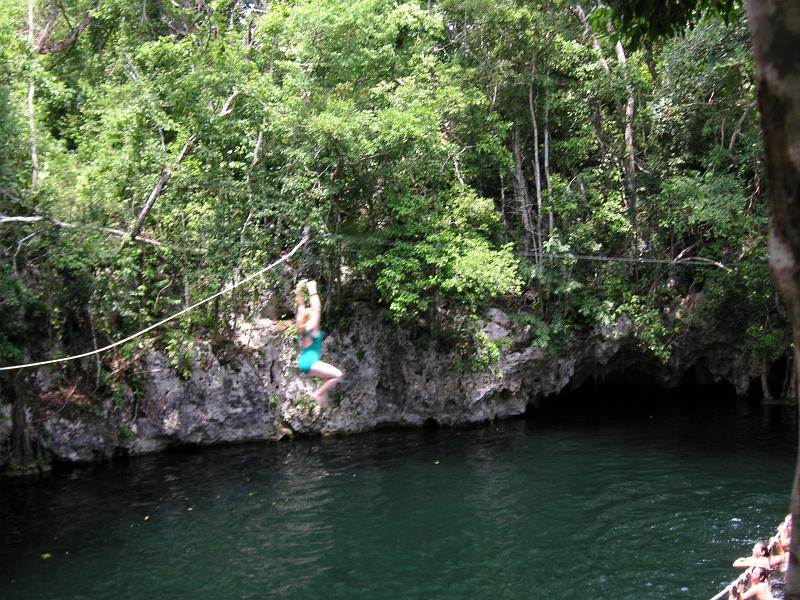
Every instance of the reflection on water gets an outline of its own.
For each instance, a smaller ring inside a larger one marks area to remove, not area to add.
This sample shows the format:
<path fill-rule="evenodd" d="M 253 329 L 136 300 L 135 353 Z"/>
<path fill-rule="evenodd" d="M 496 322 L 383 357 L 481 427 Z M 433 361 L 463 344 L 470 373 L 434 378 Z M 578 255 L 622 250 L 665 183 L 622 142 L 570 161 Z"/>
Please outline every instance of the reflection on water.
<path fill-rule="evenodd" d="M 795 456 L 795 410 L 778 407 L 757 408 L 728 398 L 643 409 L 590 411 L 587 407 L 533 414 L 527 419 L 469 428 L 385 431 L 350 437 L 185 451 L 109 464 L 59 469 L 39 480 L 4 480 L 0 492 L 0 598 L 130 599 L 151 598 L 570 598 L 709 598 L 737 574 L 729 565 L 758 539 L 767 539 L 786 512 Z"/>

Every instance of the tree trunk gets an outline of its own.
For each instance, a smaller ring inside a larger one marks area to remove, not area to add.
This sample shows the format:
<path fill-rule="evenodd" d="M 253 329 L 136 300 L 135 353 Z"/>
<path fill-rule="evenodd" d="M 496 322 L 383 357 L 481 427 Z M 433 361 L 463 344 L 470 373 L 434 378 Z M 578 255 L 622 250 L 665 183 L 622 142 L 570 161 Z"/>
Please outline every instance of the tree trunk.
<path fill-rule="evenodd" d="M 542 223 L 542 192 L 539 151 L 539 138 L 538 125 L 535 108 L 535 101 L 533 91 L 533 83 L 529 83 L 528 95 L 529 107 L 532 125 L 534 157 L 533 160 L 536 201 L 537 208 L 535 229 L 536 231 L 536 245 L 541 249 L 543 244 Z M 535 57 L 532 68 L 532 76 L 535 76 Z"/>
<path fill-rule="evenodd" d="M 734 146 L 738 136 L 740 135 L 742 126 L 746 118 L 752 109 L 752 106 L 748 106 L 744 111 L 740 117 L 736 124 L 733 132 L 730 139 L 728 147 L 728 152 L 732 153 Z"/>
<path fill-rule="evenodd" d="M 27 98 L 27 107 L 30 133 L 31 175 L 31 183 L 30 192 L 34 196 L 38 189 L 39 167 L 34 106 L 35 90 L 35 84 L 31 75 Z M 33 0 L 28 0 L 28 42 L 32 49 L 35 49 L 34 30 L 34 15 Z"/>
<path fill-rule="evenodd" d="M 762 361 L 761 370 L 761 376 L 760 376 L 762 392 L 762 401 L 767 402 L 771 402 L 773 398 L 769 388 L 769 372 L 770 366 L 768 361 L 765 357 Z"/>
<path fill-rule="evenodd" d="M 644 48 L 644 62 L 656 87 L 660 86 L 660 78 L 658 74 L 652 50 L 652 45 L 649 41 L 645 41 Z"/>
<path fill-rule="evenodd" d="M 28 470 L 37 465 L 37 456 L 29 436 L 26 409 L 25 395 L 17 393 L 17 378 L 7 383 L 7 398 L 13 403 L 12 418 L 12 431 L 10 463 L 12 467 L 17 467 L 23 470 Z"/>
<path fill-rule="evenodd" d="M 97 351 L 98 347 L 97 343 L 97 339 L 93 316 L 91 311 L 91 307 L 88 303 L 85 307 L 85 313 L 89 327 L 93 345 L 93 350 Z M 94 355 L 96 371 L 94 390 L 98 390 L 100 386 L 101 374 L 101 363 L 99 354 L 95 353 Z"/>
<path fill-rule="evenodd" d="M 591 46 L 597 54 L 602 67 L 607 74 L 610 74 L 610 68 L 602 53 L 602 49 L 596 37 L 591 28 L 591 25 L 585 12 L 581 5 L 576 5 L 573 9 L 585 30 L 585 34 L 588 39 Z M 602 115 L 599 103 L 595 102 L 592 118 L 592 122 L 598 142 L 598 148 L 602 159 L 608 150 L 603 137 L 602 122 Z"/>
<path fill-rule="evenodd" d="M 797 151 L 797 141 L 800 137 L 800 79 L 798 75 L 799 63 L 795 49 L 800 47 L 800 8 L 796 3 L 783 0 L 748 0 L 747 5 L 757 76 L 758 99 L 765 147 L 765 163 L 769 181 L 770 219 L 769 251 L 771 268 L 788 310 L 794 346 L 794 369 L 800 365 L 800 155 Z M 791 503 L 791 511 L 795 525 L 792 534 L 789 568 L 786 579 L 786 599 L 800 600 L 800 569 L 798 565 L 800 550 L 800 463 L 795 472 Z"/>
<path fill-rule="evenodd" d="M 530 216 L 530 203 L 527 185 L 524 174 L 523 163 L 519 140 L 519 131 L 515 125 L 512 142 L 514 159 L 515 160 L 514 183 L 515 194 L 520 206 L 520 212 L 524 230 L 523 243 L 523 250 L 527 254 L 531 251 L 530 242 L 534 232 Z M 537 262 L 539 257 L 535 247 L 535 237 L 534 239 L 534 256 Z"/>
<path fill-rule="evenodd" d="M 500 173 L 499 181 L 501 213 L 503 224 L 503 231 L 507 234 L 509 231 L 509 225 L 506 210 L 505 185 L 504 177 Z"/>
<path fill-rule="evenodd" d="M 625 110 L 625 128 L 624 132 L 625 150 L 625 177 L 630 225 L 631 225 L 633 256 L 638 256 L 638 232 L 637 185 L 635 155 L 634 132 L 635 102 L 634 90 L 628 67 L 626 56 L 622 43 L 618 41 L 615 45 L 615 53 L 623 71 L 627 98 Z M 609 33 L 614 35 L 613 28 L 609 25 Z"/>
<path fill-rule="evenodd" d="M 548 237 L 551 235 L 555 227 L 555 220 L 554 216 L 551 177 L 549 165 L 550 145 L 549 120 L 549 105 L 547 101 L 547 97 L 545 97 L 544 126 L 543 136 L 544 148 L 544 154 L 543 161 L 545 181 L 548 197 Z"/>
<path fill-rule="evenodd" d="M 786 362 L 780 399 L 784 402 L 797 402 L 797 398 L 795 396 L 795 379 L 796 373 L 794 367 L 794 363 L 791 353 L 786 358 Z"/>
<path fill-rule="evenodd" d="M 627 98 L 625 108 L 625 129 L 624 133 L 625 147 L 625 164 L 622 171 L 625 181 L 625 190 L 626 200 L 632 232 L 632 250 L 634 256 L 638 256 L 637 195 L 634 132 L 635 100 L 633 84 L 629 73 L 626 56 L 622 44 L 618 41 L 615 45 L 615 54 L 623 70 Z M 606 73 L 610 73 L 610 67 L 602 55 L 602 50 L 584 10 L 581 5 L 575 5 L 574 10 L 585 29 L 586 35 L 592 47 L 597 53 L 602 66 Z M 594 124 L 597 135 L 601 153 L 605 154 L 605 145 L 602 139 L 602 134 L 599 111 Z M 621 102 L 616 102 L 617 110 L 621 112 Z M 608 28 L 610 34 L 615 34 L 609 22 Z"/>
<path fill-rule="evenodd" d="M 601 47 L 596 37 L 591 28 L 591 25 L 585 11 L 579 3 L 573 9 L 585 30 L 585 34 L 589 41 L 593 49 L 597 52 L 599 61 L 606 73 L 610 73 L 610 68 L 607 62 L 603 56 Z"/>
<path fill-rule="evenodd" d="M 47 18 L 37 37 L 34 33 L 35 26 L 34 19 L 34 0 L 28 0 L 28 43 L 32 51 L 44 54 L 58 52 L 74 44 L 80 34 L 88 25 L 91 20 L 91 13 L 87 11 L 86 15 L 76 28 L 63 40 L 57 43 L 46 45 L 46 38 L 52 30 L 58 15 L 58 8 L 56 0 L 51 0 Z M 35 83 L 32 76 L 28 84 L 27 107 L 30 135 L 29 141 L 31 160 L 31 176 L 30 193 L 32 197 L 38 190 L 40 169 L 37 145 L 37 134 L 35 114 Z M 95 10 L 99 5 L 99 1 L 94 6 Z"/>
<path fill-rule="evenodd" d="M 31 183 L 30 190 L 32 196 L 38 191 L 39 168 L 39 164 L 37 148 L 35 116 L 34 107 L 35 85 L 32 79 L 29 83 L 29 89 L 27 98 L 28 116 L 29 120 L 30 138 L 31 170 Z"/>

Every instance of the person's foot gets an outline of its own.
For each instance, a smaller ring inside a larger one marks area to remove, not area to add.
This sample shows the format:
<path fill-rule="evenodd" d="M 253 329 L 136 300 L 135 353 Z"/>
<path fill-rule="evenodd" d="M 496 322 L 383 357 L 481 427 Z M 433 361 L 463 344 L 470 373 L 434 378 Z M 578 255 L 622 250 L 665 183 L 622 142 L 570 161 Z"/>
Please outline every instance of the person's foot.
<path fill-rule="evenodd" d="M 314 400 L 319 407 L 323 409 L 328 408 L 329 406 L 328 398 L 326 394 L 316 394 L 312 396 Z"/>

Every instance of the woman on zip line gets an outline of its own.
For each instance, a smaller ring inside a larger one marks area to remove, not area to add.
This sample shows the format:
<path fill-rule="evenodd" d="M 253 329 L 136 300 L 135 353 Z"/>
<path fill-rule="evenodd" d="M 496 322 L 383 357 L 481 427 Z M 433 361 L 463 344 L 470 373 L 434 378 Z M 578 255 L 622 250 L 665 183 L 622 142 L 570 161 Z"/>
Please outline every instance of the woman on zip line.
<path fill-rule="evenodd" d="M 322 408 L 326 408 L 328 404 L 327 392 L 337 384 L 343 375 L 341 370 L 321 360 L 323 334 L 320 329 L 321 311 L 321 305 L 315 281 L 300 280 L 295 290 L 296 308 L 296 325 L 298 333 L 298 342 L 300 349 L 298 360 L 298 368 L 302 373 L 306 373 L 324 380 L 323 384 L 312 394 L 314 401 Z M 303 295 L 304 286 L 308 293 L 310 306 L 306 307 Z"/>

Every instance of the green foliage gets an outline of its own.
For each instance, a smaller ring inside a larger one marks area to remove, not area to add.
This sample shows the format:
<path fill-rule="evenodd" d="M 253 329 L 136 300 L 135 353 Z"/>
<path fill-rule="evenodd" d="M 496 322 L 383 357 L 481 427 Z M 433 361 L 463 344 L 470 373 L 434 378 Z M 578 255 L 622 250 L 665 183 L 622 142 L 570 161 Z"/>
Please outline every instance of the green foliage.
<path fill-rule="evenodd" d="M 667 2 L 660 2 L 653 0 L 609 0 L 602 5 L 610 8 L 598 10 L 594 21 L 599 25 L 603 25 L 611 17 L 631 40 L 634 46 L 645 40 L 651 40 L 680 33 L 689 22 L 698 22 L 710 16 L 731 20 L 743 13 L 742 0 L 671 0 Z"/>
<path fill-rule="evenodd" d="M 168 336 L 165 347 L 165 352 L 171 367 L 174 368 L 181 379 L 187 380 L 191 377 L 193 361 L 195 357 L 196 351 L 192 344 L 191 339 L 184 334 L 179 332 L 172 333 Z"/>
<path fill-rule="evenodd" d="M 129 425 L 125 423 L 121 423 L 118 429 L 120 438 L 124 440 L 132 440 L 136 435 Z"/>
<path fill-rule="evenodd" d="M 669 359 L 671 350 L 668 345 L 668 333 L 657 306 L 643 298 L 632 295 L 617 307 L 612 316 L 616 319 L 623 317 L 629 318 L 635 323 L 634 334 L 640 345 L 651 353 L 662 362 L 666 363 Z"/>
<path fill-rule="evenodd" d="M 663 215 L 658 221 L 661 236 L 683 237 L 689 231 L 705 240 L 722 239 L 726 240 L 743 239 L 748 235 L 753 223 L 752 217 L 747 214 L 747 202 L 740 184 L 735 178 L 727 174 L 715 174 L 710 172 L 701 175 L 688 173 L 667 178 L 662 182 L 661 191 L 654 199 L 653 215 Z M 659 207 L 669 207 L 669 211 L 660 212 Z"/>
<path fill-rule="evenodd" d="M 285 272 L 277 270 L 163 328 L 158 343 L 181 376 L 189 377 L 197 337 L 225 342 L 237 317 L 254 314 L 266 293 L 290 290 L 296 275 L 317 277 L 335 315 L 346 314 L 354 301 L 386 307 L 397 321 L 420 322 L 456 338 L 483 369 L 496 360 L 496 348 L 475 337 L 468 323 L 491 302 L 506 302 L 531 329 L 534 345 L 553 350 L 571 331 L 590 331 L 630 317 L 642 346 L 664 361 L 671 337 L 660 315 L 687 294 L 703 292 L 702 318 L 731 314 L 755 356 L 775 357 L 786 344 L 764 261 L 766 223 L 752 65 L 746 25 L 732 2 L 707 2 L 700 14 L 686 2 L 611 2 L 621 11 L 593 10 L 590 38 L 567 1 L 468 0 L 413 1 L 377 0 L 297 0 L 193 3 L 102 1 L 89 26 L 69 50 L 45 55 L 31 51 L 26 33 L 27 1 L 11 0 L 0 5 L 0 215 L 44 215 L 67 223 L 129 232 L 163 173 L 171 174 L 146 217 L 141 236 L 159 244 L 126 241 L 95 229 L 63 227 L 51 222 L 0 224 L 0 362 L 6 364 L 34 357 L 82 351 L 139 330 L 269 263 L 295 243 L 306 225 L 314 240 Z M 93 4 L 91 0 L 62 1 L 49 41 L 62 40 Z M 626 102 L 634 101 L 635 182 L 626 169 Z M 31 188 L 31 136 L 27 100 L 33 85 L 35 140 L 40 166 L 38 188 Z M 639 257 L 664 261 L 645 265 L 575 260 L 571 255 Z M 736 267 L 736 271 L 668 265 L 677 258 L 697 257 Z M 609 16 L 623 27 L 624 65 L 606 28 Z M 676 34 L 636 51 L 627 40 L 649 33 Z M 135 344 L 115 357 L 130 362 L 142 350 Z M 35 2 L 37 28 L 46 16 L 47 3 Z M 702 25 L 684 31 L 683 20 L 700 16 Z M 192 135 L 196 141 L 180 162 L 177 157 Z M 70 365 L 64 376 L 78 375 L 80 365 Z"/>
<path fill-rule="evenodd" d="M 309 396 L 305 395 L 301 395 L 296 401 L 297 406 L 301 412 L 304 412 L 308 417 L 312 416 L 317 406 L 316 402 Z"/>
<path fill-rule="evenodd" d="M 486 335 L 479 331 L 474 331 L 471 339 L 465 340 L 460 347 L 461 354 L 467 357 L 467 365 L 470 370 L 474 372 L 478 372 L 491 369 L 496 378 L 502 378 L 502 372 L 498 369 L 491 368 L 500 360 L 500 349 L 509 342 L 504 338 L 492 341 L 490 341 Z"/>
<path fill-rule="evenodd" d="M 494 248 L 485 236 L 490 235 L 499 218 L 490 201 L 479 197 L 471 190 L 455 189 L 443 198 L 445 204 L 438 206 L 429 198 L 418 196 L 405 196 L 394 203 L 394 226 L 385 231 L 391 245 L 383 254 L 362 260 L 358 268 L 365 270 L 377 268 L 376 288 L 396 319 L 401 320 L 420 314 L 439 303 L 460 306 L 471 315 L 500 295 L 518 293 L 521 283 L 517 275 L 517 261 L 509 244 Z"/>
<path fill-rule="evenodd" d="M 562 318 L 559 317 L 551 318 L 549 322 L 543 320 L 538 316 L 534 314 L 526 312 L 511 313 L 510 318 L 512 322 L 526 326 L 530 328 L 531 340 L 531 345 L 542 349 L 546 351 L 556 351 L 561 347 L 561 343 L 569 331 Z"/>

